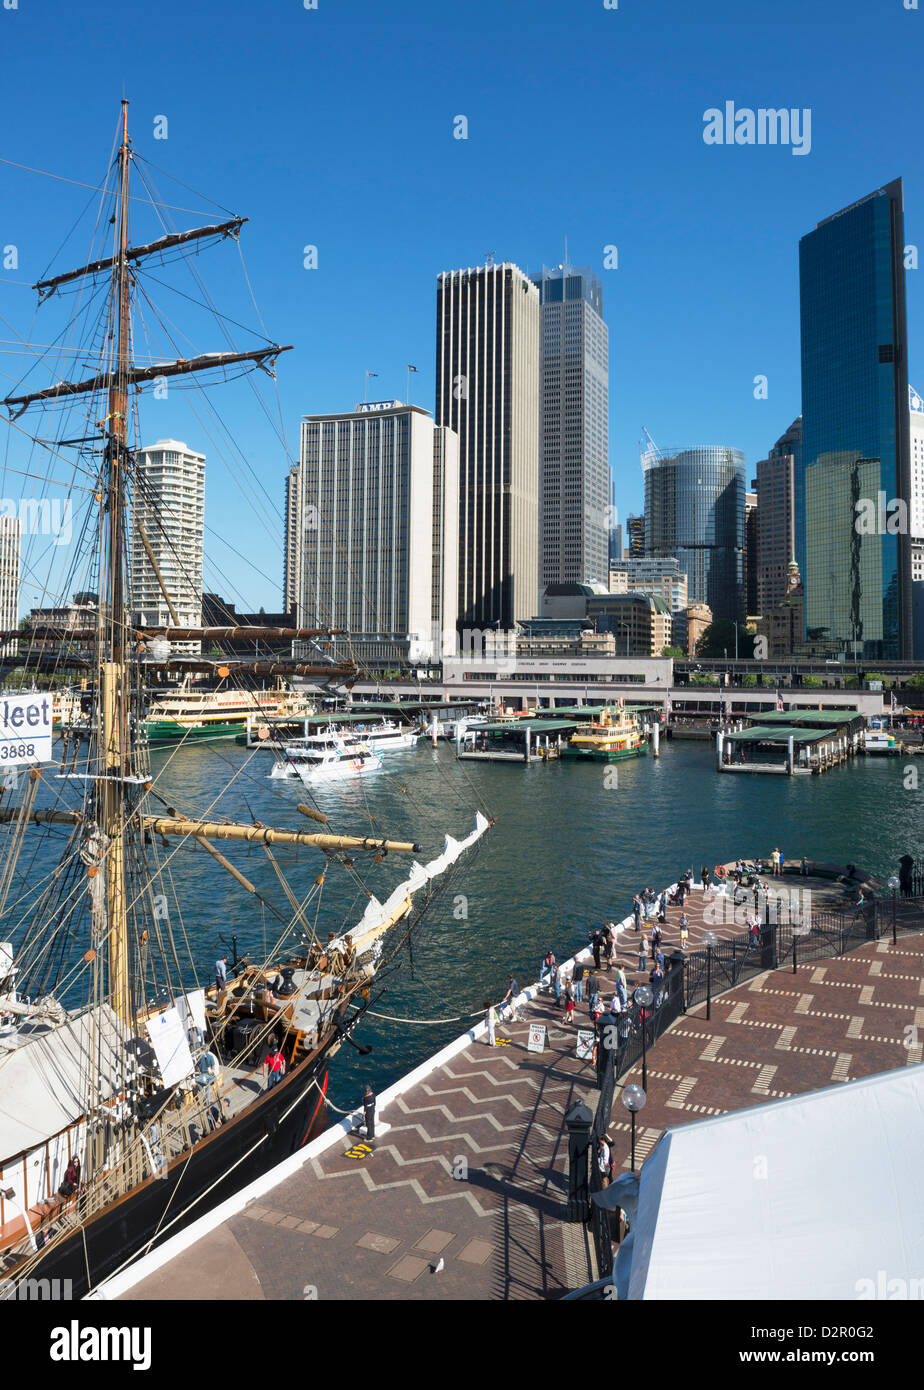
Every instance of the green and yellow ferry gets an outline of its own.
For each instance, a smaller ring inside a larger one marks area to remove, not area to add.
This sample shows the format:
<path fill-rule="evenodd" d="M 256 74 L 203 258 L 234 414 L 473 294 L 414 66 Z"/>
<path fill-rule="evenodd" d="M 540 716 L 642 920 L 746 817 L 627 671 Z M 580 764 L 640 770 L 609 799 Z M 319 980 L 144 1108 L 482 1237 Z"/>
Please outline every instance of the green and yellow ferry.
<path fill-rule="evenodd" d="M 169 746 L 185 743 L 232 739 L 246 730 L 248 717 L 255 716 L 281 717 L 292 716 L 303 718 L 314 713 L 314 707 L 305 696 L 292 691 L 275 689 L 250 691 L 237 688 L 217 691 L 196 691 L 188 689 L 159 694 L 152 699 L 143 725 L 151 746 Z"/>
<path fill-rule="evenodd" d="M 562 749 L 561 756 L 565 758 L 581 758 L 599 761 L 612 761 L 637 756 L 647 751 L 649 742 L 646 729 L 642 726 L 638 712 L 620 704 L 603 708 L 598 721 L 582 725 L 572 736 L 567 747 Z"/>

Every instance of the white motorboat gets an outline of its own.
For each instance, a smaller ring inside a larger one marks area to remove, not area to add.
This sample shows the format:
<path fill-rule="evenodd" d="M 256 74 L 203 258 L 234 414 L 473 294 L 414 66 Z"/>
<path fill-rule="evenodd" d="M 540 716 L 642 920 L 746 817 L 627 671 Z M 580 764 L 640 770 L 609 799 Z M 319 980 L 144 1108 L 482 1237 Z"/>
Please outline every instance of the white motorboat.
<path fill-rule="evenodd" d="M 330 732 L 299 742 L 286 745 L 282 751 L 282 761 L 275 764 L 270 774 L 270 778 L 279 779 L 296 777 L 306 784 L 352 777 L 381 770 L 383 763 L 382 755 L 371 748 L 364 742 Z"/>

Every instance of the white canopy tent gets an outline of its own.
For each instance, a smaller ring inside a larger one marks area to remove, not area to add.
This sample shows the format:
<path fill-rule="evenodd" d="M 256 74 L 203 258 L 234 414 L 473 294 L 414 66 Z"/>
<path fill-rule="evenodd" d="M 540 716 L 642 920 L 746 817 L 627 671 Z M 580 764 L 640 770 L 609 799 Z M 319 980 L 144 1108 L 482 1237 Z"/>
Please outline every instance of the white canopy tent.
<path fill-rule="evenodd" d="M 924 1152 L 924 1063 L 666 1131 L 645 1163 L 638 1184 L 638 1206 L 630 1236 L 617 1255 L 616 1282 L 622 1296 L 632 1299 L 793 1300 L 924 1297 L 924 1184 L 921 1180 L 921 1157 Z"/>

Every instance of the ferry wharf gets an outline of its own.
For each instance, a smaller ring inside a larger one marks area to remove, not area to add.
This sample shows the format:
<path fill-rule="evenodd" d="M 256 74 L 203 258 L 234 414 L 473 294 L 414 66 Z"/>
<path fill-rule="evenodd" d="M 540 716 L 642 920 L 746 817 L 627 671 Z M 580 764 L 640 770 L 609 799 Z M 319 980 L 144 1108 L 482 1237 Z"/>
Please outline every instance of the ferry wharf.
<path fill-rule="evenodd" d="M 641 1057 L 636 1039 L 618 1067 L 601 1077 L 591 1060 L 577 1057 L 576 1030 L 590 1026 L 585 1003 L 577 1006 L 577 1027 L 563 1025 L 553 996 L 535 985 L 521 996 L 520 1021 L 504 1023 L 498 1047 L 489 1046 L 482 1023 L 381 1095 L 374 1152 L 350 1158 L 360 1137 L 346 1120 L 251 1188 L 111 1281 L 97 1296 L 133 1300 L 297 1299 L 442 1300 L 558 1299 L 610 1272 L 614 1235 L 605 1216 L 569 1220 L 569 1133 L 564 1117 L 579 1101 L 593 1117 L 593 1131 L 609 1134 L 618 1169 L 631 1166 L 631 1119 L 620 1101 L 623 1088 L 645 1077 L 648 1103 L 636 1126 L 635 1161 L 638 1167 L 667 1127 L 920 1061 L 924 1036 L 924 905 L 884 900 L 876 917 L 857 912 L 843 880 L 828 870 L 771 880 L 771 892 L 811 893 L 818 926 L 803 934 L 799 913 L 794 961 L 781 949 L 774 969 L 766 969 L 766 949 L 749 955 L 730 895 L 695 890 L 684 905 L 691 924 L 684 971 L 691 1001 L 658 1036 L 656 1010 L 642 1031 L 649 1045 Z M 618 925 L 618 957 L 633 987 L 648 980 L 638 969 L 638 938 L 631 916 Z M 678 956 L 680 908 L 671 906 L 664 929 L 664 954 Z M 547 1030 L 543 1052 L 528 1049 L 535 1024 Z M 603 967 L 601 995 L 611 998 L 614 968 Z M 703 959 L 711 979 L 703 992 Z"/>

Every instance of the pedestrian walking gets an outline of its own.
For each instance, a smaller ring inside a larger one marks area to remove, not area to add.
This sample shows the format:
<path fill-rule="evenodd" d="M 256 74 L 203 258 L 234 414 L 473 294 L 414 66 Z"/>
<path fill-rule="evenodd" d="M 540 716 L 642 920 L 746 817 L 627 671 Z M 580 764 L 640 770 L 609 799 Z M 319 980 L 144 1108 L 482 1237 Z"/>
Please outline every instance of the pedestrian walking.
<path fill-rule="evenodd" d="M 680 918 L 679 924 L 680 928 L 680 936 L 681 950 L 685 951 L 687 947 L 689 928 L 689 914 L 683 913 Z"/>
<path fill-rule="evenodd" d="M 554 975 L 554 987 L 556 1006 L 559 1006 L 561 1002 L 561 994 L 564 976 L 564 968 L 563 963 L 557 966 Z"/>
<path fill-rule="evenodd" d="M 703 866 L 701 872 L 701 878 L 703 890 L 705 892 L 709 884 L 711 875 L 707 866 Z"/>
<path fill-rule="evenodd" d="M 643 935 L 640 939 L 638 949 L 638 972 L 644 972 L 646 968 L 648 954 L 646 938 Z"/>
<path fill-rule="evenodd" d="M 622 1008 L 625 1009 L 627 1005 L 627 998 L 628 990 L 627 979 L 624 970 L 621 965 L 617 968 L 614 986 Z"/>
<path fill-rule="evenodd" d="M 574 1021 L 575 1007 L 575 998 L 573 984 L 569 978 L 566 985 L 564 995 L 564 1001 L 565 1005 L 562 1021 L 563 1024 L 570 1024 Z"/>
<path fill-rule="evenodd" d="M 660 924 L 656 922 L 652 927 L 651 932 L 651 953 L 653 959 L 656 955 L 662 938 L 662 929 Z"/>
<path fill-rule="evenodd" d="M 215 962 L 214 969 L 216 993 L 220 995 L 227 985 L 227 955 L 222 955 Z"/>
<path fill-rule="evenodd" d="M 616 924 L 610 920 L 606 925 L 607 960 L 610 965 L 615 964 L 617 947 Z"/>
<path fill-rule="evenodd" d="M 601 964 L 600 960 L 602 944 L 602 938 L 599 929 L 594 931 L 591 944 L 594 966 L 598 972 Z"/>
<path fill-rule="evenodd" d="M 808 873 L 806 856 L 803 854 L 801 858 L 800 869 L 801 876 L 807 876 Z"/>
<path fill-rule="evenodd" d="M 586 967 L 578 960 L 575 964 L 572 975 L 572 980 L 575 1002 L 583 1002 L 584 995 L 583 990 L 583 983 L 586 971 Z"/>
<path fill-rule="evenodd" d="M 553 951 L 550 947 L 543 959 L 542 970 L 540 976 L 540 983 L 546 983 L 550 990 L 553 986 L 557 962 Z"/>
<path fill-rule="evenodd" d="M 774 848 L 771 855 L 772 872 L 773 876 L 779 876 L 781 872 L 781 856 L 779 848 Z"/>
<path fill-rule="evenodd" d="M 514 977 L 510 974 L 508 977 L 508 990 L 502 1001 L 502 1007 L 509 1005 L 511 1011 L 510 1016 L 511 1021 L 519 1022 L 519 1014 L 517 1005 L 515 1001 L 519 993 L 519 987 Z"/>
<path fill-rule="evenodd" d="M 496 1024 L 497 1020 L 495 1006 L 491 1003 L 486 1004 L 486 1016 L 487 1044 L 492 1048 L 496 1046 Z"/>
<path fill-rule="evenodd" d="M 632 909 L 634 920 L 635 931 L 639 932 L 641 928 L 641 922 L 642 904 L 639 895 L 636 893 L 633 899 Z"/>
<path fill-rule="evenodd" d="M 589 970 L 586 976 L 587 997 L 589 1008 L 589 1012 L 593 1015 L 597 1008 L 599 995 L 599 976 L 595 970 Z"/>

